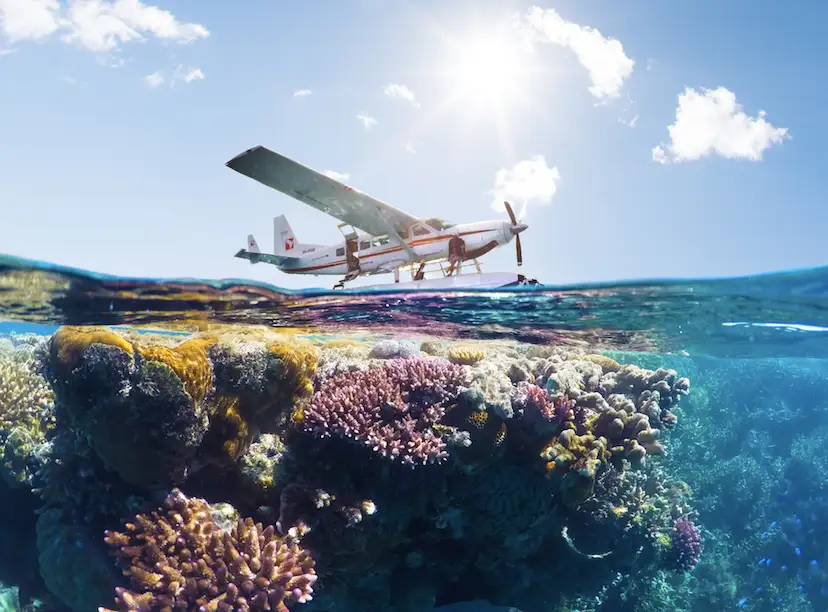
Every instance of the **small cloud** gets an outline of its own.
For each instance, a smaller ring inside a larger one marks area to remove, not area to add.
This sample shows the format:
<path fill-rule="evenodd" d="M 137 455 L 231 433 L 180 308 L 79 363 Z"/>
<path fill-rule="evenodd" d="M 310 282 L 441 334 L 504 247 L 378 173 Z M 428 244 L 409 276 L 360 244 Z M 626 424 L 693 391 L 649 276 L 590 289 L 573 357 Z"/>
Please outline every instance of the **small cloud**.
<path fill-rule="evenodd" d="M 416 150 L 412 144 L 409 143 L 405 145 L 405 150 L 410 153 L 412 154 L 416 153 Z"/>
<path fill-rule="evenodd" d="M 580 63 L 588 72 L 592 83 L 588 91 L 598 99 L 610 99 L 618 97 L 625 81 L 629 78 L 635 65 L 635 61 L 626 56 L 621 42 L 613 38 L 608 38 L 595 28 L 580 25 L 564 19 L 553 9 L 545 9 L 535 6 L 528 10 L 523 17 L 516 20 L 517 26 L 524 34 L 527 43 L 531 44 L 538 41 L 566 48 L 573 52 Z"/>
<path fill-rule="evenodd" d="M 645 67 L 646 71 L 651 71 L 655 68 L 655 64 L 656 64 L 655 60 L 651 58 L 650 58 L 646 60 L 646 65 Z"/>
<path fill-rule="evenodd" d="M 549 204 L 556 193 L 561 177 L 557 167 L 549 167 L 543 155 L 535 155 L 527 159 L 520 161 L 510 168 L 502 168 L 498 170 L 495 176 L 494 186 L 488 193 L 494 196 L 491 205 L 494 210 L 503 211 L 505 201 L 516 202 L 522 204 L 522 210 L 519 216 L 523 218 L 528 207 L 536 205 L 541 206 Z"/>
<path fill-rule="evenodd" d="M 203 73 L 200 69 L 196 68 L 188 68 L 184 73 L 182 78 L 186 83 L 190 83 L 197 80 L 203 80 L 205 77 Z"/>
<path fill-rule="evenodd" d="M 621 118 L 619 120 L 622 124 L 630 128 L 635 128 L 635 127 L 640 116 L 640 115 L 637 114 L 628 120 Z"/>
<path fill-rule="evenodd" d="M 0 56 L 3 56 L 12 54 L 16 52 L 17 52 L 17 48 L 10 48 L 6 49 L 0 49 Z"/>
<path fill-rule="evenodd" d="M 368 130 L 372 128 L 377 124 L 377 120 L 373 117 L 364 113 L 356 114 L 356 119 L 361 122 L 364 128 Z"/>
<path fill-rule="evenodd" d="M 322 173 L 326 176 L 336 181 L 343 182 L 347 181 L 351 176 L 347 173 L 341 173 L 331 170 L 327 170 Z"/>
<path fill-rule="evenodd" d="M 406 85 L 400 84 L 388 84 L 383 88 L 384 94 L 390 98 L 405 101 L 409 103 L 416 108 L 421 107 L 414 94 Z"/>
<path fill-rule="evenodd" d="M 149 87 L 154 88 L 158 87 L 163 84 L 165 80 L 161 71 L 157 71 L 145 76 L 143 80 Z"/>
<path fill-rule="evenodd" d="M 723 87 L 714 90 L 686 88 L 678 97 L 675 123 L 667 127 L 671 141 L 669 145 L 662 144 L 652 149 L 652 159 L 657 163 L 692 161 L 712 155 L 733 159 L 744 159 L 761 162 L 765 150 L 790 138 L 787 128 L 777 128 L 765 120 L 765 111 L 760 111 L 755 118 L 745 114 L 734 93 Z"/>
<path fill-rule="evenodd" d="M 301 89 L 293 92 L 293 97 L 298 98 L 306 97 L 312 95 L 312 90 L 308 89 Z"/>

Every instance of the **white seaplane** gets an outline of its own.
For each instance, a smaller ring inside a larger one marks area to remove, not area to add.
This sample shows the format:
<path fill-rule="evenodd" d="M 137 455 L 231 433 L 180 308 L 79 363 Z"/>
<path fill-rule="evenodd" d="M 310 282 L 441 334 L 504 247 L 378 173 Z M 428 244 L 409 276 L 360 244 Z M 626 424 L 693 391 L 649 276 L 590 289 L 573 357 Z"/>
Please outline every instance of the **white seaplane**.
<path fill-rule="evenodd" d="M 471 287 L 491 288 L 536 283 L 517 273 L 483 273 L 477 258 L 515 239 L 518 266 L 522 265 L 522 252 L 519 234 L 529 227 L 518 221 L 510 204 L 504 203 L 510 220 L 483 221 L 465 224 L 452 224 L 437 218 L 420 219 L 262 146 L 256 146 L 238 155 L 226 163 L 228 167 L 261 183 L 296 199 L 339 220 L 343 241 L 333 245 L 306 244 L 299 242 L 284 215 L 274 217 L 274 253 L 263 253 L 253 235 L 248 236 L 247 249 L 240 249 L 235 256 L 255 263 L 266 262 L 289 274 L 338 275 L 344 276 L 333 288 L 343 288 L 345 283 L 362 276 L 394 273 L 394 288 L 448 288 Z M 401 272 L 411 272 L 411 281 L 400 283 Z M 472 263 L 475 272 L 463 275 L 463 268 Z"/>

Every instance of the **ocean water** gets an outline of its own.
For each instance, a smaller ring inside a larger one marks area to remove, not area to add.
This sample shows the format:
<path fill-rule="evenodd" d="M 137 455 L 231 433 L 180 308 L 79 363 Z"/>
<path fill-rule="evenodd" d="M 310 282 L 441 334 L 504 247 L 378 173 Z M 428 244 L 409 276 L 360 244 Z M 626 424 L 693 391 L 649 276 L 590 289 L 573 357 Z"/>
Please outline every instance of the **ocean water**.
<path fill-rule="evenodd" d="M 613 284 L 463 292 L 291 291 L 244 281 L 121 278 L 0 256 L 0 585 L 0 610 L 260 610 L 448 612 L 801 611 L 828 611 L 828 267 L 749 277 L 698 281 L 635 281 Z"/>

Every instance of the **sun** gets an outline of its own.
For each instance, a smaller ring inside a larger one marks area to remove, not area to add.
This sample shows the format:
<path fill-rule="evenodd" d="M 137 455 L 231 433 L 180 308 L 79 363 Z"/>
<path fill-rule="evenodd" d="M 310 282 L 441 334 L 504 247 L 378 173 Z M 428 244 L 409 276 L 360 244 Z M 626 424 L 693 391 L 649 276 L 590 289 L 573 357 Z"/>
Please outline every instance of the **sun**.
<path fill-rule="evenodd" d="M 469 107 L 480 109 L 506 111 L 508 105 L 526 96 L 528 59 L 515 42 L 502 36 L 498 38 L 483 38 L 459 43 L 456 56 L 449 65 L 449 71 L 454 83 L 451 97 Z"/>

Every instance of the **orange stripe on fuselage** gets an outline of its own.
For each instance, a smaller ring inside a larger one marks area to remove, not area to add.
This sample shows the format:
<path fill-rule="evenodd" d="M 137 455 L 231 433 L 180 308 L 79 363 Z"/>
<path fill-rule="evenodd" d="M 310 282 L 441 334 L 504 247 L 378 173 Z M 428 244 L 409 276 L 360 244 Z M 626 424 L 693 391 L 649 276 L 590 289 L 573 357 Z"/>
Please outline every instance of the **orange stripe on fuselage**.
<path fill-rule="evenodd" d="M 346 259 L 319 265 L 301 268 L 283 269 L 287 273 L 301 273 L 333 267 L 340 265 L 347 264 L 347 259 Z M 451 239 L 455 234 L 433 237 L 429 237 L 413 241 L 407 244 L 410 247 L 415 247 Z M 365 257 L 373 257 L 405 250 L 401 245 L 369 254 Z M 486 230 L 477 230 L 460 233 L 460 237 L 465 236 L 495 231 L 488 229 Z"/>

